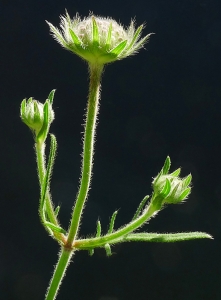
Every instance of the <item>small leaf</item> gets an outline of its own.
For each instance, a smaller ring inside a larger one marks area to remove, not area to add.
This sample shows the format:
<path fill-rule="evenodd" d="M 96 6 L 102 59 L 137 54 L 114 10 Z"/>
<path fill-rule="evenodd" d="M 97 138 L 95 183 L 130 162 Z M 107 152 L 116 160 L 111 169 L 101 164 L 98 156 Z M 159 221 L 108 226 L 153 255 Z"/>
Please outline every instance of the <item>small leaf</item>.
<path fill-rule="evenodd" d="M 133 217 L 132 220 L 133 221 L 134 220 L 140 215 L 141 211 L 149 198 L 149 195 L 145 196 L 139 205 L 136 212 Z"/>
<path fill-rule="evenodd" d="M 60 206 L 57 206 L 55 210 L 55 213 L 54 211 L 56 218 L 58 215 L 60 210 Z"/>
<path fill-rule="evenodd" d="M 70 27 L 69 30 L 69 31 L 73 41 L 76 46 L 80 46 L 81 44 L 81 42 L 78 37 Z"/>
<path fill-rule="evenodd" d="M 93 256 L 94 252 L 94 249 L 89 249 L 88 252 L 90 256 Z"/>
<path fill-rule="evenodd" d="M 99 220 L 97 222 L 96 235 L 96 237 L 100 237 L 101 233 L 101 224 Z"/>
<path fill-rule="evenodd" d="M 120 55 L 126 46 L 127 42 L 127 40 L 125 40 L 120 43 L 108 53 L 113 54 L 116 56 L 116 57 Z"/>
<path fill-rule="evenodd" d="M 130 241 L 157 242 L 163 242 L 161 243 L 168 242 L 178 242 L 190 240 L 199 239 L 203 239 L 205 238 L 212 239 L 214 238 L 210 235 L 206 233 L 202 232 L 183 232 L 179 233 L 169 233 L 165 234 L 155 233 L 136 233 L 128 234 L 124 239 L 125 243 L 126 241 Z"/>
<path fill-rule="evenodd" d="M 44 224 L 45 225 L 51 229 L 53 229 L 51 230 L 57 232 L 61 233 L 66 234 L 66 231 L 62 228 L 59 226 L 52 224 L 51 222 L 45 221 Z"/>
<path fill-rule="evenodd" d="M 115 221 L 118 211 L 115 211 L 112 216 L 111 219 L 109 227 L 108 234 L 112 233 L 113 231 Z"/>
<path fill-rule="evenodd" d="M 162 173 L 163 175 L 167 175 L 169 171 L 171 165 L 171 161 L 169 156 L 167 156 L 166 161 L 165 159 L 164 165 L 162 169 Z"/>
<path fill-rule="evenodd" d="M 111 256 L 112 254 L 110 245 L 107 243 L 106 245 L 105 243 L 104 249 L 105 247 L 106 254 L 107 256 Z"/>

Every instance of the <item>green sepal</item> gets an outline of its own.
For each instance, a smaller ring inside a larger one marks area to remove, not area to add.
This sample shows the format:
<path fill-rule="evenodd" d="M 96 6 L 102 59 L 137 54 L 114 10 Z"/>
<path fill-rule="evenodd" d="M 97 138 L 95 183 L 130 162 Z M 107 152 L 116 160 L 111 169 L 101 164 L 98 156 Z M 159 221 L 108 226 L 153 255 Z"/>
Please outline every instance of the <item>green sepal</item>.
<path fill-rule="evenodd" d="M 111 41 L 112 33 L 112 23 L 110 23 L 108 30 L 107 40 L 106 41 L 105 46 L 106 44 L 106 49 L 109 50 Z"/>
<path fill-rule="evenodd" d="M 44 224 L 45 226 L 50 228 L 53 232 L 57 232 L 61 233 L 66 234 L 66 231 L 62 228 L 59 226 L 52 224 L 51 222 L 45 221 Z"/>
<path fill-rule="evenodd" d="M 104 245 L 104 246 L 106 253 L 107 256 L 111 256 L 112 254 L 110 245 L 108 243 Z"/>
<path fill-rule="evenodd" d="M 179 233 L 167 233 L 163 234 L 159 233 L 136 233 L 128 234 L 124 239 L 125 242 L 129 241 L 146 242 L 163 242 L 161 243 L 170 242 L 178 242 L 197 239 L 202 239 L 209 238 L 207 239 L 212 239 L 214 238 L 210 235 L 206 233 L 202 232 L 183 232 Z"/>
<path fill-rule="evenodd" d="M 182 185 L 184 188 L 190 185 L 190 184 L 192 180 L 192 175 L 190 174 L 182 180 Z"/>
<path fill-rule="evenodd" d="M 57 40 L 60 41 L 63 46 L 66 47 L 68 46 L 65 40 L 62 35 L 63 34 L 60 34 L 59 30 L 49 22 L 47 20 L 46 22 L 49 26 L 51 31 L 53 32 L 56 37 Z"/>
<path fill-rule="evenodd" d="M 94 17 L 92 15 L 92 40 L 94 45 L 97 46 L 98 46 L 99 42 L 99 36 L 97 23 Z"/>
<path fill-rule="evenodd" d="M 159 179 L 160 178 L 162 174 L 162 169 L 157 176 L 158 177 L 154 178 L 154 181 L 153 179 L 152 185 L 156 184 Z"/>
<path fill-rule="evenodd" d="M 169 156 L 167 156 L 166 161 L 165 159 L 164 165 L 162 169 L 162 175 L 167 175 L 169 171 L 171 165 L 171 161 Z"/>
<path fill-rule="evenodd" d="M 151 35 L 155 33 L 151 33 L 147 35 L 138 42 L 137 42 L 133 48 L 132 46 L 129 52 L 128 50 L 128 55 L 129 55 L 133 52 L 134 52 L 144 45 L 145 42 L 147 42 L 150 36 Z"/>
<path fill-rule="evenodd" d="M 81 45 L 81 41 L 80 40 L 73 30 L 70 28 L 69 27 L 69 31 L 73 41 L 76 46 L 80 46 Z"/>
<path fill-rule="evenodd" d="M 47 99 L 48 99 L 50 104 L 52 105 L 53 103 L 54 96 L 56 89 L 53 89 L 49 94 Z"/>
<path fill-rule="evenodd" d="M 152 196 L 151 200 L 151 204 L 154 210 L 154 211 L 158 211 L 162 209 L 164 199 L 165 199 L 163 195 L 159 194 L 157 196 L 155 195 Z"/>
<path fill-rule="evenodd" d="M 179 197 L 178 198 L 176 194 L 179 187 L 180 187 L 180 183 L 178 183 L 173 189 L 171 193 L 167 199 L 165 196 L 164 202 L 170 204 L 176 204 L 180 202 L 181 201 Z"/>
<path fill-rule="evenodd" d="M 171 173 L 170 175 L 174 177 L 180 176 L 179 175 L 181 171 L 181 168 L 178 168 L 178 169 Z"/>
<path fill-rule="evenodd" d="M 143 28 L 143 25 L 142 25 L 138 27 L 136 31 L 130 44 L 127 49 L 128 50 L 130 50 L 134 44 L 135 44 L 138 39 Z"/>
<path fill-rule="evenodd" d="M 108 53 L 111 54 L 112 54 L 117 57 L 118 56 L 119 56 L 126 46 L 127 42 L 127 40 L 125 40 L 120 43 Z"/>
<path fill-rule="evenodd" d="M 166 182 L 161 192 L 160 191 L 160 195 L 164 197 L 165 198 L 168 196 L 171 190 L 171 185 L 170 181 L 166 178 Z"/>
<path fill-rule="evenodd" d="M 181 201 L 187 198 L 191 191 L 191 188 L 189 187 L 187 188 L 183 191 L 179 197 L 179 201 Z"/>
<path fill-rule="evenodd" d="M 23 99 L 21 103 L 20 111 L 20 115 L 23 116 L 26 110 L 26 99 Z"/>
<path fill-rule="evenodd" d="M 36 137 L 36 140 L 42 142 L 44 142 L 46 140 L 50 125 L 49 112 L 49 105 L 50 105 L 48 100 L 46 100 L 46 103 L 45 101 L 43 109 L 44 115 L 44 119 L 43 124 L 40 131 L 39 132 Z"/>

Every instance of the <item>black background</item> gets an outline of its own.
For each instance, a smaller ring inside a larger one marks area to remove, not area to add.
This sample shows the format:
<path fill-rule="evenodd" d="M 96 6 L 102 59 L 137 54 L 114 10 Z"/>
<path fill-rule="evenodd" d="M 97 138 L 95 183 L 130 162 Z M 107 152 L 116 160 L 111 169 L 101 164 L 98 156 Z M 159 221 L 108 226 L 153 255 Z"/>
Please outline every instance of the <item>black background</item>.
<path fill-rule="evenodd" d="M 102 81 L 102 95 L 96 145 L 93 182 L 81 227 L 81 235 L 94 234 L 97 219 L 100 219 L 105 233 L 111 215 L 115 209 L 120 209 L 116 224 L 117 228 L 129 221 L 142 197 L 151 192 L 151 181 L 161 168 L 167 155 L 171 157 L 173 170 L 181 165 L 183 177 L 191 172 L 193 176 L 193 192 L 185 204 L 167 207 L 143 229 L 154 232 L 205 231 L 213 235 L 215 240 L 202 240 L 171 244 L 124 244 L 114 247 L 112 257 L 107 258 L 103 249 L 95 251 L 94 257 L 89 257 L 87 252 L 78 252 L 68 270 L 57 299 L 96 300 L 149 300 L 174 299 L 185 300 L 220 299 L 221 295 L 221 233 L 221 174 L 221 73 L 221 16 L 220 1 L 206 0 L 180 0 L 93 1 L 20 1 L 0 0 L 0 76 L 1 82 L 0 95 L 1 111 L 0 126 L 1 138 L 0 175 L 1 189 L 0 222 L 0 299 L 33 300 L 43 299 L 54 265 L 57 260 L 58 244 L 47 236 L 38 218 L 38 204 L 39 194 L 32 134 L 19 119 L 19 109 L 22 99 L 32 96 L 43 102 L 51 90 L 56 88 L 54 107 L 56 118 L 51 128 L 58 140 L 59 148 L 52 181 L 52 194 L 55 204 L 61 204 L 60 217 L 63 225 L 67 228 L 79 180 L 83 125 L 88 85 L 87 65 L 76 56 L 63 49 L 50 37 L 46 19 L 58 27 L 60 14 L 65 14 L 65 7 L 73 18 L 77 11 L 82 16 L 87 16 L 90 10 L 97 15 L 110 16 L 127 26 L 135 16 L 138 26 L 145 21 L 146 27 L 143 34 L 154 32 L 148 45 L 137 55 L 107 66 Z"/>

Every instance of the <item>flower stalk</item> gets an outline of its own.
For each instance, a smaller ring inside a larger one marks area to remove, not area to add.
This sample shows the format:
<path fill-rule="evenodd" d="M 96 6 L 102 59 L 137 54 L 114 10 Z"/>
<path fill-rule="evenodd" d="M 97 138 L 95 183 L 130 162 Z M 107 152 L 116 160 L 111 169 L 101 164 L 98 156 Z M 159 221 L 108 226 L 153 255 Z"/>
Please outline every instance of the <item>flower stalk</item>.
<path fill-rule="evenodd" d="M 80 183 L 80 187 L 77 196 L 76 202 L 74 206 L 72 217 L 67 240 L 67 245 L 71 247 L 77 235 L 84 205 L 87 198 L 91 180 L 93 163 L 94 145 L 95 137 L 96 123 L 99 107 L 100 85 L 103 65 L 89 64 L 89 73 L 90 79 L 89 88 L 89 92 L 87 108 L 85 129 L 84 136 L 82 162 L 81 178 Z"/>

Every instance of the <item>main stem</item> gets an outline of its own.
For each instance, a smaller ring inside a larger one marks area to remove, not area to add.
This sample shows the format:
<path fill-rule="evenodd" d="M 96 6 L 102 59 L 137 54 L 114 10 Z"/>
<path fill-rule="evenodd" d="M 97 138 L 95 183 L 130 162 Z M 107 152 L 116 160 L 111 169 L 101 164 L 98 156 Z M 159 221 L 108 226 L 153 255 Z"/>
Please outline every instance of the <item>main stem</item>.
<path fill-rule="evenodd" d="M 94 150 L 94 142 L 96 125 L 96 121 L 98 112 L 99 104 L 99 94 L 102 71 L 103 71 L 103 66 L 97 65 L 89 65 L 90 79 L 88 102 L 87 108 L 85 130 L 84 135 L 83 154 L 80 185 L 73 211 L 71 222 L 68 235 L 67 240 L 63 247 L 60 255 L 52 278 L 47 292 L 45 300 L 53 300 L 55 299 L 69 263 L 74 252 L 72 246 L 73 242 L 76 238 L 78 231 L 82 213 L 85 202 L 87 198 L 88 193 L 92 174 L 93 156 Z"/>
<path fill-rule="evenodd" d="M 48 288 L 45 300 L 54 300 L 56 297 L 63 278 L 70 261 L 73 254 L 73 253 L 74 252 L 69 249 L 62 248 L 57 265 L 56 265 L 53 276 L 50 283 L 49 288 Z"/>
<path fill-rule="evenodd" d="M 89 189 L 92 175 L 93 156 L 94 150 L 94 141 L 95 137 L 96 121 L 98 112 L 99 104 L 99 94 L 101 78 L 102 73 L 103 69 L 103 65 L 89 64 L 90 81 L 89 88 L 88 104 L 87 107 L 86 120 L 84 136 L 83 154 L 80 185 L 76 200 L 74 207 L 66 246 L 71 247 L 78 233 L 78 231 L 82 213 Z"/>

